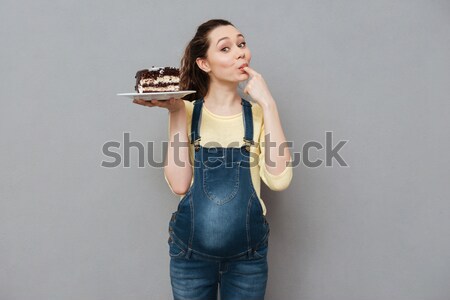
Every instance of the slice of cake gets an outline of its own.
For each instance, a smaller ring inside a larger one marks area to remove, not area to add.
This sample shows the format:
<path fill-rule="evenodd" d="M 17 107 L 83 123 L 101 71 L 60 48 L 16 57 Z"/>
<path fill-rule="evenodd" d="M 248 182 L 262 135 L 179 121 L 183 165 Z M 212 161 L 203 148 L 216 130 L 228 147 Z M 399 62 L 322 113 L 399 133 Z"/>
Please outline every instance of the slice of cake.
<path fill-rule="evenodd" d="M 135 78 L 136 78 L 136 82 L 135 89 L 138 93 L 159 92 L 172 92 L 179 91 L 179 87 L 180 75 L 179 69 L 174 67 L 156 67 L 152 66 L 151 70 L 145 69 L 137 71 Z"/>

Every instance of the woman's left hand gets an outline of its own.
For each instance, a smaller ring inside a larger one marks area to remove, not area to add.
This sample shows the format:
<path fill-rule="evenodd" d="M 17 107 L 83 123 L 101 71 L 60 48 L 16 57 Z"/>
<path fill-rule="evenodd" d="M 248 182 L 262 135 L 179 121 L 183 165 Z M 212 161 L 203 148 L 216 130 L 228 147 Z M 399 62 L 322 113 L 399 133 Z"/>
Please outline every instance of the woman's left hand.
<path fill-rule="evenodd" d="M 244 93 L 250 95 L 255 102 L 264 107 L 270 104 L 274 100 L 268 88 L 266 83 L 261 74 L 258 73 L 254 70 L 247 66 L 242 69 L 249 74 L 250 78 L 245 88 L 244 89 Z"/>

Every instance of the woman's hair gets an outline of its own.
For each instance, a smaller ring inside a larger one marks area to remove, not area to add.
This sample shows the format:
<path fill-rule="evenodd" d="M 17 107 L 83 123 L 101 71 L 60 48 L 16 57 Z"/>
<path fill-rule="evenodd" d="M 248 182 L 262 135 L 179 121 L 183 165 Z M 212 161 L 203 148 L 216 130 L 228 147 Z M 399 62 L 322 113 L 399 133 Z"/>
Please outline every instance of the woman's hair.
<path fill-rule="evenodd" d="M 184 54 L 181 60 L 180 75 L 180 90 L 196 90 L 196 93 L 190 94 L 184 97 L 185 100 L 192 101 L 204 97 L 208 91 L 209 83 L 209 77 L 207 73 L 200 69 L 196 63 L 197 57 L 206 58 L 209 45 L 208 34 L 217 27 L 227 25 L 235 26 L 227 20 L 219 19 L 212 19 L 199 26 L 195 35 L 186 47 Z"/>

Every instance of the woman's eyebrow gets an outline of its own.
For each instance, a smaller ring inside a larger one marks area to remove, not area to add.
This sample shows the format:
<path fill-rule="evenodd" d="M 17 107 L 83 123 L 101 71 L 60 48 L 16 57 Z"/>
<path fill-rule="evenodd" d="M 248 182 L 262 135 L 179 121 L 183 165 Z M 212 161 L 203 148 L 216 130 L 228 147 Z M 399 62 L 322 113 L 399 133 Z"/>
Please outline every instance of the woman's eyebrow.
<path fill-rule="evenodd" d="M 222 40 L 227 39 L 229 39 L 229 37 L 224 37 L 220 39 L 219 39 L 216 45 Z M 241 34 L 237 34 L 237 37 L 243 37 L 243 38 L 245 37 Z"/>

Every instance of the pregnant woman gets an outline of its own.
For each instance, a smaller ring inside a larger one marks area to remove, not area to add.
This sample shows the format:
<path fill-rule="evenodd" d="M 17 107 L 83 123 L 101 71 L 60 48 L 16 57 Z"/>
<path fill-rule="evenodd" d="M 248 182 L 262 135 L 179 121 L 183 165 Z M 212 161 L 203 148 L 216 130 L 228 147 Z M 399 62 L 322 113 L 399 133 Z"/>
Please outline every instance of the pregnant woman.
<path fill-rule="evenodd" d="M 266 219 L 266 208 L 260 196 L 261 178 L 270 189 L 278 191 L 288 188 L 292 178 L 291 158 L 279 117 L 276 104 L 262 76 L 250 67 L 251 53 L 241 32 L 227 20 L 215 19 L 201 24 L 192 40 L 188 43 L 181 61 L 180 73 L 180 90 L 193 90 L 197 92 L 181 99 L 143 101 L 134 99 L 135 103 L 151 107 L 156 106 L 169 109 L 169 144 L 164 172 L 166 180 L 171 190 L 181 198 L 176 211 L 172 213 L 169 223 L 170 278 L 174 299 L 217 299 L 219 291 L 221 300 L 239 300 L 264 299 L 268 275 L 267 255 L 268 251 L 269 225 Z M 238 83 L 247 81 L 243 92 L 253 98 L 252 102 L 242 99 L 238 92 Z"/>

